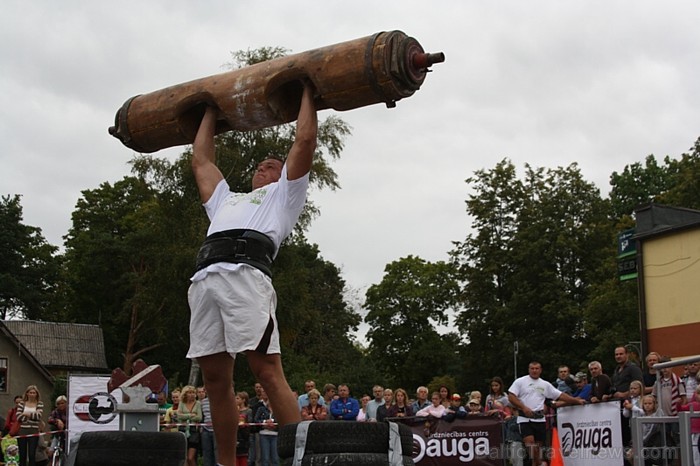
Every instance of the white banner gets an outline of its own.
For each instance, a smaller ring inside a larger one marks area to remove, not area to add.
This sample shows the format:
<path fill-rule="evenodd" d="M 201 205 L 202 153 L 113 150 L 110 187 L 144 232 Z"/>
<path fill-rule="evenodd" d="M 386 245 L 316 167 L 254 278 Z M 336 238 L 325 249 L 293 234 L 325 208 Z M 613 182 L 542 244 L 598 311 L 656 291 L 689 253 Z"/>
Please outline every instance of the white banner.
<path fill-rule="evenodd" d="M 122 392 L 118 388 L 111 393 L 107 393 L 107 385 L 110 380 L 109 376 L 69 374 L 68 381 L 68 411 L 67 415 L 68 425 L 68 438 L 67 447 L 69 448 L 71 440 L 81 433 L 88 431 L 112 431 L 119 430 L 119 417 L 116 411 L 116 406 L 121 400 Z"/>
<path fill-rule="evenodd" d="M 619 402 L 607 402 L 580 406 L 562 407 L 557 410 L 558 434 L 565 466 L 577 466 L 600 465 L 619 466 L 624 464 L 624 451 L 622 443 L 621 426 L 621 415 Z"/>

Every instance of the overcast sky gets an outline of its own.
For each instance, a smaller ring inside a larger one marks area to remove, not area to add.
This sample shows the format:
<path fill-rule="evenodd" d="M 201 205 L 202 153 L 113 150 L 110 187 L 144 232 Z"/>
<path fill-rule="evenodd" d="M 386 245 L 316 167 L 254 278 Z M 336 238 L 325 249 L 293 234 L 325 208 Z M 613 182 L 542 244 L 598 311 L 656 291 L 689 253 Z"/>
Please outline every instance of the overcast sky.
<path fill-rule="evenodd" d="M 310 194 L 323 211 L 308 235 L 319 247 L 324 258 L 339 265 L 349 286 L 362 296 L 369 285 L 380 282 L 386 264 L 412 253 L 431 261 L 446 259 L 453 242 L 465 239 L 470 223 L 464 209 L 469 187 L 463 181 L 478 169 L 491 168 L 506 156 L 522 171 L 525 164 L 553 168 L 577 162 L 586 178 L 607 194 L 609 175 L 650 154 L 680 156 L 700 135 L 700 1 L 676 1 L 524 1 L 369 1 L 123 0 L 119 2 L 55 0 L 0 0 L 0 195 L 21 194 L 25 224 L 40 227 L 49 242 L 60 246 L 81 191 L 127 176 L 133 152 L 107 133 L 117 109 L 131 96 L 224 71 L 232 51 L 282 45 L 295 53 L 396 29 L 416 38 L 427 52 L 445 52 L 447 62 L 435 66 L 418 92 L 391 109 L 378 105 L 336 114 L 354 128 L 339 162 L 335 164 L 342 190 Z M 176 148 L 158 152 L 173 161 L 183 148 Z M 336 113 L 325 109 L 320 118 Z"/>

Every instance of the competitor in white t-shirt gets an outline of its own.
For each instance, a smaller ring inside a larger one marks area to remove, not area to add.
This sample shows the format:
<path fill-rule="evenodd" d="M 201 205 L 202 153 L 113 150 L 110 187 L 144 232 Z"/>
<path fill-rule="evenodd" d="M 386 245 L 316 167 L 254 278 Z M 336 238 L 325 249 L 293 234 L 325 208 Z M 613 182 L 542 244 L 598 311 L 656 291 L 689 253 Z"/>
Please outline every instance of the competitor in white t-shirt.
<path fill-rule="evenodd" d="M 520 414 L 517 419 L 518 426 L 525 446 L 528 450 L 533 466 L 541 466 L 541 447 L 545 440 L 546 434 L 544 413 L 545 400 L 561 400 L 567 404 L 584 404 L 585 400 L 573 397 L 557 389 L 550 383 L 540 378 L 542 367 L 539 362 L 533 361 L 528 365 L 528 375 L 516 379 L 508 390 L 508 399 L 510 404 L 518 408 Z"/>
<path fill-rule="evenodd" d="M 254 375 L 264 388 L 280 425 L 301 421 L 299 409 L 282 369 L 277 323 L 275 313 L 276 295 L 264 266 L 259 268 L 244 261 L 225 260 L 216 262 L 209 261 L 194 274 L 188 295 L 191 310 L 189 358 L 198 359 L 210 402 L 219 463 L 225 466 L 234 466 L 236 459 L 236 436 L 238 417 L 233 388 L 233 371 L 236 352 L 244 352 Z M 232 243 L 266 252 L 261 257 L 270 263 L 281 243 L 292 230 L 304 206 L 312 161 L 317 143 L 317 117 L 311 84 L 305 82 L 297 123 L 295 140 L 285 162 L 272 158 L 262 161 L 254 174 L 251 193 L 231 193 L 223 175 L 216 165 L 214 138 L 218 111 L 211 107 L 207 108 L 193 145 L 192 168 L 202 201 L 211 222 L 208 235 L 245 231 L 247 237 L 234 237 Z M 240 257 L 239 251 L 235 249 L 229 256 L 213 255 L 214 259 Z"/>

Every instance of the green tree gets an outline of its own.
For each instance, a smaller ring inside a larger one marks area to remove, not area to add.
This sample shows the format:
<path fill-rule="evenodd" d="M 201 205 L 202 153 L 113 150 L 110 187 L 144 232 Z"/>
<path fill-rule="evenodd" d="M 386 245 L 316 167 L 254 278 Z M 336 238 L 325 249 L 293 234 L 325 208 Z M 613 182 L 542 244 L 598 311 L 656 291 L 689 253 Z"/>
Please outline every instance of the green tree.
<path fill-rule="evenodd" d="M 540 360 L 551 367 L 563 363 L 574 365 L 583 360 L 590 349 L 590 340 L 584 329 L 585 316 L 584 311 L 590 296 L 590 286 L 598 280 L 596 273 L 607 254 L 611 254 L 611 230 L 607 205 L 593 185 L 584 181 L 576 164 L 565 168 L 549 169 L 527 167 L 524 180 L 519 179 L 512 163 L 504 159 L 491 170 L 480 170 L 467 180 L 475 192 L 467 199 L 467 211 L 474 218 L 475 232 L 468 235 L 464 242 L 457 243 L 452 255 L 459 271 L 459 278 L 463 284 L 461 299 L 462 308 L 456 322 L 467 341 L 463 355 L 462 384 L 483 384 L 493 375 L 513 378 L 513 359 L 504 357 L 517 340 L 522 358 Z"/>
<path fill-rule="evenodd" d="M 622 173 L 614 172 L 610 178 L 611 189 L 610 200 L 613 210 L 613 218 L 619 219 L 626 215 L 632 215 L 635 207 L 652 202 L 656 202 L 677 207 L 700 209 L 700 138 L 698 138 L 689 153 L 682 154 L 679 160 L 668 156 L 664 157 L 663 164 L 659 164 L 653 154 L 646 157 L 644 165 L 638 162 L 632 164 L 625 167 Z"/>
<path fill-rule="evenodd" d="M 689 153 L 682 154 L 680 159 L 666 159 L 666 163 L 670 174 L 670 184 L 669 189 L 658 197 L 658 202 L 673 206 L 700 210 L 700 138 L 698 138 Z"/>
<path fill-rule="evenodd" d="M 613 218 L 620 218 L 625 215 L 632 215 L 636 207 L 654 201 L 658 195 L 668 190 L 671 182 L 667 166 L 660 165 L 653 154 L 646 156 L 644 164 L 637 162 L 625 167 L 621 173 L 613 172 L 610 178 L 610 183 L 612 187 L 609 197 L 613 211 Z"/>
<path fill-rule="evenodd" d="M 455 369 L 457 356 L 455 350 L 460 340 L 453 334 L 440 336 L 434 326 L 448 324 L 448 311 L 453 309 L 459 288 L 451 264 L 443 262 L 431 263 L 412 255 L 387 264 L 382 282 L 368 289 L 364 306 L 368 311 L 364 321 L 370 326 L 367 336 L 369 343 L 368 353 L 371 359 L 381 360 L 386 374 L 396 385 L 413 388 L 425 384 L 437 373 L 445 373 Z"/>
<path fill-rule="evenodd" d="M 473 233 L 469 234 L 466 240 L 456 244 L 451 254 L 458 271 L 457 276 L 463 285 L 460 299 L 463 310 L 457 317 L 457 325 L 466 339 L 466 348 L 462 356 L 462 367 L 459 372 L 461 385 L 477 386 L 492 374 L 488 368 L 495 367 L 502 376 L 507 374 L 505 366 L 510 360 L 503 358 L 504 348 L 512 348 L 512 342 L 519 338 L 520 330 L 515 322 L 511 322 L 510 318 L 513 289 L 512 283 L 516 265 L 512 259 L 516 245 L 515 238 L 518 231 L 518 213 L 526 196 L 523 182 L 518 179 L 514 165 L 509 160 L 502 160 L 491 170 L 479 170 L 465 181 L 472 186 L 473 194 L 466 200 L 467 212 L 471 217 Z"/>
<path fill-rule="evenodd" d="M 71 296 L 71 321 L 98 324 L 103 328 L 108 362 L 112 367 L 121 366 L 128 373 L 133 362 L 153 348 L 165 344 L 168 330 L 180 335 L 181 345 L 185 340 L 187 322 L 174 311 L 181 300 L 165 292 L 170 288 L 165 283 L 173 274 L 168 272 L 173 260 L 172 254 L 178 255 L 165 240 L 164 223 L 157 193 L 145 182 L 135 177 L 126 177 L 113 185 L 104 182 L 98 189 L 83 191 L 73 215 L 73 224 L 66 237 L 66 259 Z"/>
<path fill-rule="evenodd" d="M 60 315 L 61 309 L 55 299 L 61 278 L 61 262 L 57 254 L 58 248 L 48 243 L 43 236 L 40 228 L 22 224 L 23 212 L 20 195 L 8 196 L 3 195 L 0 199 L 0 318 L 21 317 L 34 320 L 51 319 Z"/>

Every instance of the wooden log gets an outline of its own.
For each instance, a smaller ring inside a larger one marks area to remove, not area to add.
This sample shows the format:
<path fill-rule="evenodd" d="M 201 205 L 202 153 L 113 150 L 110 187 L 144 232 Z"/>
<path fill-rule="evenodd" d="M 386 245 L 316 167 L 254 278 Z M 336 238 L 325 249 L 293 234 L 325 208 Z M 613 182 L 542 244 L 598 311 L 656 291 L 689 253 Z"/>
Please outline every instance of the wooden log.
<path fill-rule="evenodd" d="M 303 88 L 302 80 L 310 80 L 316 88 L 315 105 L 318 110 L 330 108 L 343 111 L 383 102 L 392 108 L 398 100 L 411 96 L 422 84 L 431 65 L 445 60 L 442 53 L 426 53 L 417 41 L 400 31 L 390 31 L 271 60 L 231 71 L 183 83 L 128 99 L 117 112 L 114 126 L 109 128 L 109 132 L 129 148 L 146 154 L 169 147 L 192 143 L 206 105 L 217 107 L 220 113 L 216 134 L 233 130 L 245 131 L 273 126 L 293 121 L 297 118 Z"/>

